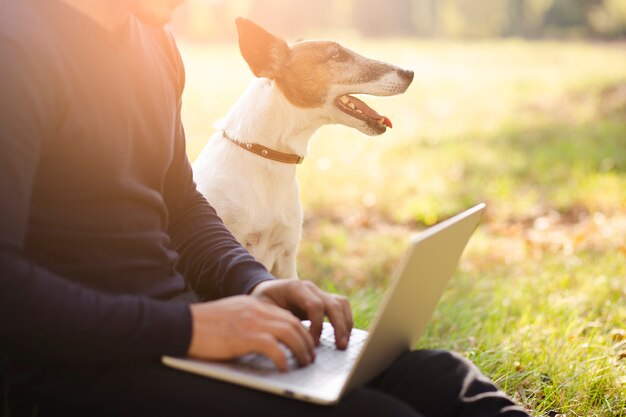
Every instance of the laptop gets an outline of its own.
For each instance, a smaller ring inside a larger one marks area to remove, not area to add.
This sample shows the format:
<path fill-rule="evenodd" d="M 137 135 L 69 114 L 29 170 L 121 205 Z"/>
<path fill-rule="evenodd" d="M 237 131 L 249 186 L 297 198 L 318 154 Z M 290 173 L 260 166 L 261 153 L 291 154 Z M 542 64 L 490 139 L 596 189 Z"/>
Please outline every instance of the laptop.
<path fill-rule="evenodd" d="M 335 347 L 332 326 L 325 321 L 320 345 L 316 349 L 316 361 L 307 367 L 298 367 L 294 358 L 290 358 L 290 371 L 279 372 L 270 360 L 262 355 L 250 354 L 230 361 L 214 362 L 165 356 L 161 359 L 164 364 L 177 369 L 260 390 L 318 404 L 329 405 L 337 403 L 344 394 L 354 388 L 365 384 L 388 367 L 397 357 L 414 346 L 423 333 L 470 237 L 477 226 L 486 205 L 482 203 L 423 231 L 411 240 L 395 273 L 368 331 L 353 328 L 347 350 L 340 350 Z"/>

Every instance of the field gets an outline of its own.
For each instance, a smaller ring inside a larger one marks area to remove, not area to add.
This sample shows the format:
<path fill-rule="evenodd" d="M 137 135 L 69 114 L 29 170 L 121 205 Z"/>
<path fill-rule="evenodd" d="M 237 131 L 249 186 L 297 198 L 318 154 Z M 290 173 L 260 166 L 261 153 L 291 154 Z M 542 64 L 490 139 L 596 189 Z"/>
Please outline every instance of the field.
<path fill-rule="evenodd" d="M 328 289 L 344 293 L 351 299 L 358 326 L 366 328 L 407 239 L 417 231 L 479 201 L 487 202 L 488 210 L 483 223 L 471 241 L 419 347 L 454 349 L 469 357 L 500 386 L 537 416 L 626 416 L 626 44 L 501 41 L 468 43 L 345 39 L 341 42 L 362 54 L 415 70 L 415 81 L 404 96 L 364 99 L 393 121 L 395 127 L 381 137 L 369 138 L 342 126 L 325 126 L 317 132 L 311 143 L 310 152 L 298 172 L 305 212 L 304 234 L 299 255 L 299 275 Z M 212 123 L 224 115 L 252 77 L 235 44 L 181 44 L 188 73 L 183 112 L 190 158 L 194 159 L 212 132 Z"/>

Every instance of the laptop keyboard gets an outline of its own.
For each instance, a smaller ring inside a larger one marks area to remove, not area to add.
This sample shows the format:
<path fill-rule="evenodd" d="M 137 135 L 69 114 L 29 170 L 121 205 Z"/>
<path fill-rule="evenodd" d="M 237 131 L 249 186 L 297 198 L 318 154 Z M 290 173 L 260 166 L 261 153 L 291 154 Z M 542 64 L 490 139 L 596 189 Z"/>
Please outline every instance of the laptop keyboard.
<path fill-rule="evenodd" d="M 322 366 L 335 369 L 340 373 L 349 368 L 359 354 L 366 339 L 366 334 L 360 333 L 352 332 L 349 344 L 349 348 L 345 351 L 347 355 L 343 356 L 337 355 L 338 350 L 335 344 L 334 329 L 330 326 L 325 326 L 320 339 L 320 344 L 316 349 L 316 362 L 320 362 Z"/>
<path fill-rule="evenodd" d="M 320 344 L 316 348 L 316 360 L 311 366 L 303 368 L 299 366 L 295 357 L 287 347 L 281 344 L 281 346 L 288 358 L 289 372 L 283 373 L 279 372 L 273 362 L 265 356 L 257 354 L 250 354 L 240 357 L 237 362 L 238 366 L 252 370 L 259 374 L 280 374 L 282 379 L 287 379 L 293 383 L 305 383 L 310 386 L 320 382 L 326 381 L 334 376 L 346 373 L 351 367 L 359 354 L 367 337 L 367 332 L 356 330 L 352 331 L 348 348 L 344 350 L 336 349 L 334 331 L 331 325 L 325 321 L 320 339 Z M 308 372 L 301 372 L 313 368 L 317 368 L 314 373 Z"/>

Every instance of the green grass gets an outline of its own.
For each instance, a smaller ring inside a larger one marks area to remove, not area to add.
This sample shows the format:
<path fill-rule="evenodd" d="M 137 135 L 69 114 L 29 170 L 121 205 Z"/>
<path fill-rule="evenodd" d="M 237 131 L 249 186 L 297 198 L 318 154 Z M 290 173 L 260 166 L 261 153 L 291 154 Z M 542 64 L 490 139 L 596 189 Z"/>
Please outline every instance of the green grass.
<path fill-rule="evenodd" d="M 384 288 L 410 235 L 478 201 L 487 201 L 488 209 L 435 313 L 420 346 L 458 350 L 470 358 L 503 389 L 538 416 L 626 416 L 626 56 L 623 44 L 600 44 L 508 41 L 479 43 L 429 42 L 402 40 L 383 42 L 339 39 L 363 54 L 416 70 L 415 82 L 404 96 L 365 99 L 394 122 L 394 128 L 381 137 L 369 138 L 341 126 L 325 126 L 314 136 L 310 153 L 298 172 L 305 213 L 304 234 L 299 255 L 299 274 L 328 289 L 349 295 L 358 327 L 368 327 Z M 194 158 L 212 133 L 211 123 L 223 115 L 252 78 L 235 45 L 181 45 L 188 72 L 183 118 L 187 129 L 190 158 Z"/>

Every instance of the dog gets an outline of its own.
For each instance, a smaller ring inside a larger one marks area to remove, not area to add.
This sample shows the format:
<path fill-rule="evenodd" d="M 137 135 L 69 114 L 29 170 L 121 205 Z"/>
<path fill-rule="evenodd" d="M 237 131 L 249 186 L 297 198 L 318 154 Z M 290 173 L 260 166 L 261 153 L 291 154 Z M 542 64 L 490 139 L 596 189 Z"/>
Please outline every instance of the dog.
<path fill-rule="evenodd" d="M 213 206 L 227 227 L 241 244 L 277 278 L 297 278 L 296 257 L 302 231 L 303 216 L 296 177 L 296 167 L 306 155 L 310 137 L 321 126 L 327 124 L 344 124 L 370 136 L 383 134 L 392 123 L 351 94 L 365 94 L 377 96 L 390 96 L 405 92 L 413 79 L 413 72 L 382 62 L 366 58 L 332 41 L 299 41 L 290 45 L 249 20 L 237 17 L 236 22 L 241 54 L 256 77 L 225 117 L 214 125 L 217 130 L 193 164 L 194 179 L 199 190 Z"/>

